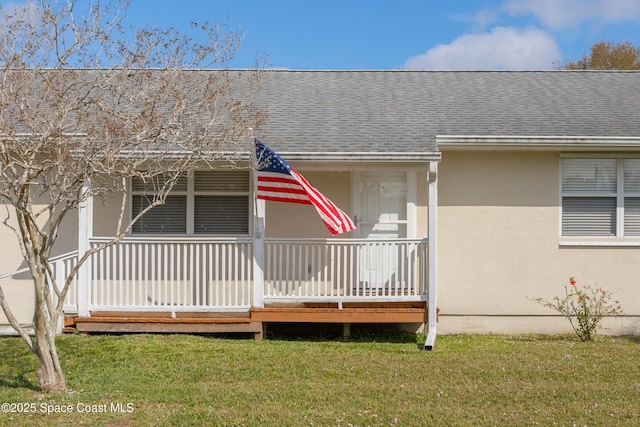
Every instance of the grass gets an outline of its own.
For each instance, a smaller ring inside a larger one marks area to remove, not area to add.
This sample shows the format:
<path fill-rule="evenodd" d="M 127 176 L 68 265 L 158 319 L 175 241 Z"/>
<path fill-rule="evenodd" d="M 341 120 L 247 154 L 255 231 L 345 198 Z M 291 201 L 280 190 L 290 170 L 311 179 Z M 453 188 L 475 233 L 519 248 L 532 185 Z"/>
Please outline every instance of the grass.
<path fill-rule="evenodd" d="M 439 336 L 434 352 L 419 351 L 420 338 L 410 335 L 365 336 L 350 342 L 325 339 L 290 340 L 274 339 L 257 342 L 251 340 L 183 335 L 151 335 L 91 336 L 71 335 L 58 338 L 70 392 L 60 395 L 41 393 L 36 386 L 36 360 L 26 352 L 24 344 L 17 339 L 0 339 L 0 401 L 35 406 L 35 413 L 0 413 L 0 426 L 96 426 L 199 426 L 224 425 L 325 426 L 461 425 L 628 426 L 640 424 L 640 340 L 636 337 L 600 337 L 587 344 L 569 336 Z M 63 409 L 70 405 L 71 413 L 46 413 L 46 409 Z M 82 413 L 80 409 L 106 410 L 102 412 Z"/>

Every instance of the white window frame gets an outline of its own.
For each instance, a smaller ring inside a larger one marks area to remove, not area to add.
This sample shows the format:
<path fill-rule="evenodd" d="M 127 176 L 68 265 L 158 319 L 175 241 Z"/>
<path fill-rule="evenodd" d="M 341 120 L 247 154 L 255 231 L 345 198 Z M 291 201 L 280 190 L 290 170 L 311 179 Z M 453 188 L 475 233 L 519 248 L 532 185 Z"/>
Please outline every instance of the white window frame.
<path fill-rule="evenodd" d="M 636 197 L 640 197 L 640 192 L 625 192 L 624 185 L 624 161 L 627 159 L 640 159 L 640 155 L 636 154 L 604 154 L 592 153 L 586 154 L 573 153 L 560 155 L 559 166 L 559 192 L 559 213 L 558 232 L 561 246 L 598 246 L 602 245 L 607 246 L 640 246 L 640 236 L 625 236 L 625 198 Z M 563 235 L 563 201 L 565 197 L 573 197 L 605 197 L 616 198 L 616 208 L 615 219 L 616 223 L 615 232 L 615 236 L 567 236 Z M 568 192 L 563 191 L 563 159 L 616 159 L 616 190 L 607 195 L 606 193 L 599 193 L 595 195 L 588 193 L 581 194 Z"/>
<path fill-rule="evenodd" d="M 252 179 L 250 171 L 247 176 L 248 184 L 248 191 L 202 191 L 204 190 L 195 191 L 195 171 L 191 171 L 187 176 L 187 190 L 172 190 L 168 195 L 184 195 L 187 197 L 186 202 L 186 233 L 134 233 L 133 227 L 128 234 L 133 237 L 199 237 L 218 236 L 222 237 L 239 236 L 250 236 L 252 232 L 252 227 L 253 223 L 252 218 L 253 207 L 252 186 Z M 195 233 L 195 200 L 196 196 L 246 196 L 248 199 L 247 222 L 247 233 L 234 234 L 218 233 Z M 143 191 L 129 191 L 128 202 L 129 206 L 128 211 L 130 222 L 133 218 L 133 197 L 144 194 Z M 128 178 L 128 188 L 132 189 L 132 178 Z M 208 171 L 205 168 L 201 171 Z"/>

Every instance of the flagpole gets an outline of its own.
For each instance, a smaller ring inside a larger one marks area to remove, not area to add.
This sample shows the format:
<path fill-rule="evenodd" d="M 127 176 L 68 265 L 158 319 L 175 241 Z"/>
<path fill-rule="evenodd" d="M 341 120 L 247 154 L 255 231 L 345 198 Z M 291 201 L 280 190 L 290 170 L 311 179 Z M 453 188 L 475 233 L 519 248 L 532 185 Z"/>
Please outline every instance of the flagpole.
<path fill-rule="evenodd" d="M 254 248 L 253 265 L 254 284 L 253 295 L 253 307 L 260 308 L 264 307 L 263 297 L 264 295 L 264 232 L 265 222 L 264 217 L 265 205 L 265 201 L 257 198 L 258 189 L 257 166 L 256 140 L 252 136 L 251 165 L 252 178 L 253 210 L 254 223 L 253 234 L 253 244 Z"/>

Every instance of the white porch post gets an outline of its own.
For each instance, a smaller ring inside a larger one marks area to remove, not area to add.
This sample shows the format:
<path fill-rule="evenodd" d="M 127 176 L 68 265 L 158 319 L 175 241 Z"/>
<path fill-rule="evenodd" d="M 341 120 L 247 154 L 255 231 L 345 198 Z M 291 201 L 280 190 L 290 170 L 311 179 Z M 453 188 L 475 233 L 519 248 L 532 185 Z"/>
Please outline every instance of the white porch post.
<path fill-rule="evenodd" d="M 260 308 L 264 307 L 263 301 L 264 287 L 264 207 L 265 203 L 264 200 L 256 200 L 256 210 L 254 234 L 254 279 L 253 302 L 253 307 Z"/>
<path fill-rule="evenodd" d="M 93 228 L 93 197 L 88 197 L 80 206 L 78 212 L 78 257 L 80 258 L 90 247 L 89 241 L 92 236 Z M 87 260 L 78 270 L 77 278 L 78 284 L 78 291 L 77 295 L 78 307 L 78 316 L 90 316 L 89 307 L 91 283 L 90 260 Z M 86 193 L 89 189 L 90 184 L 87 180 L 83 185 L 83 193 Z"/>
<path fill-rule="evenodd" d="M 428 307 L 428 330 L 426 340 L 424 346 L 425 350 L 432 350 L 435 344 L 436 336 L 437 306 L 437 205 L 438 201 L 437 196 L 437 178 L 438 162 L 432 161 L 429 165 L 428 190 Z"/>
<path fill-rule="evenodd" d="M 264 218 L 265 208 L 265 201 L 257 198 L 258 187 L 257 170 L 254 168 L 257 163 L 255 148 L 251 155 L 253 168 L 252 170 L 253 180 L 252 192 L 253 190 L 254 214 L 253 245 L 254 246 L 253 269 L 253 299 L 252 306 L 258 308 L 264 308 L 263 298 L 264 292 L 264 234 L 265 222 Z"/>

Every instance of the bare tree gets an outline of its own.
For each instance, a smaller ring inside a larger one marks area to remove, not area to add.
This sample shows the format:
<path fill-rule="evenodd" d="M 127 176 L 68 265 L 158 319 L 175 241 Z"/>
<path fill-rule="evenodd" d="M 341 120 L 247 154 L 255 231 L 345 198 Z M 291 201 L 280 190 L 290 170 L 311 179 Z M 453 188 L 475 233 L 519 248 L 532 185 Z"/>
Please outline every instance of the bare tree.
<path fill-rule="evenodd" d="M 589 54 L 584 54 L 580 60 L 567 62 L 559 66 L 558 69 L 573 70 L 636 70 L 640 69 L 640 47 L 635 47 L 629 42 L 617 43 L 601 41 L 593 45 Z"/>
<path fill-rule="evenodd" d="M 259 82 L 259 66 L 249 71 L 228 71 L 226 65 L 239 46 L 241 34 L 213 24 L 192 24 L 193 34 L 183 35 L 174 30 L 123 28 L 127 3 L 116 0 L 88 2 L 38 0 L 12 9 L 0 9 L 0 197 L 6 208 L 5 224 L 16 233 L 22 255 L 30 271 L 35 292 L 34 334 L 30 335 L 14 315 L 0 286 L 0 305 L 9 321 L 39 360 L 38 377 L 42 390 L 65 391 L 66 384 L 56 349 L 55 338 L 66 295 L 79 268 L 92 254 L 123 239 L 137 219 L 151 208 L 162 203 L 178 178 L 204 162 L 236 161 L 240 153 L 248 151 L 250 126 L 258 127 L 264 117 L 250 103 Z M 122 193 L 120 216 L 114 239 L 78 255 L 79 262 L 63 283 L 57 283 L 48 262 L 63 219 L 90 197 L 112 194 Z M 149 184 L 153 195 L 151 202 L 131 222 L 126 214 L 127 178 L 135 177 Z"/>

